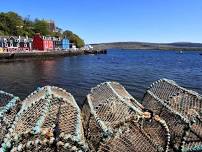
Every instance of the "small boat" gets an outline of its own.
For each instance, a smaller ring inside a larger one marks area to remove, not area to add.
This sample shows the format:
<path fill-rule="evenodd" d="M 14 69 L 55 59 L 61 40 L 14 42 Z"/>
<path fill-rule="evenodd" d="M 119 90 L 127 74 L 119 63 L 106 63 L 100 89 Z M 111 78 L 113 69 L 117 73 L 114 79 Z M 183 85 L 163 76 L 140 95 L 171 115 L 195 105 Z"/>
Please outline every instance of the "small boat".
<path fill-rule="evenodd" d="M 182 49 L 181 51 L 177 51 L 176 54 L 183 54 L 183 53 Z"/>
<path fill-rule="evenodd" d="M 183 53 L 182 49 L 181 51 L 178 51 L 177 54 L 183 54 Z"/>

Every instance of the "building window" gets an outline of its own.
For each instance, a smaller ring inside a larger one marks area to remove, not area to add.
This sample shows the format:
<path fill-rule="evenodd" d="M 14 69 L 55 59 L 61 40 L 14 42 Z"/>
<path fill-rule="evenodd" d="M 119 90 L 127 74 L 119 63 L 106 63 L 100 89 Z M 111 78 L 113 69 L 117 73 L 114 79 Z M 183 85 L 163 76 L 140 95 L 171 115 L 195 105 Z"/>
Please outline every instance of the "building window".
<path fill-rule="evenodd" d="M 27 47 L 27 44 L 25 42 L 24 47 Z"/>
<path fill-rule="evenodd" d="M 13 47 L 13 43 L 10 43 L 10 47 Z"/>

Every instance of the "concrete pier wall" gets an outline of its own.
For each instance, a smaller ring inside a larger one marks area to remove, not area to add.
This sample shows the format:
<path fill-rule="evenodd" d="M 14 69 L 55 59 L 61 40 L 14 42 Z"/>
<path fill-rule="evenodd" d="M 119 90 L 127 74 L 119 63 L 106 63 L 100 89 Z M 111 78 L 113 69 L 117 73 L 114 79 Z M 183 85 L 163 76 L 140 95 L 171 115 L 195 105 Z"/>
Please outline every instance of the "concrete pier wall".
<path fill-rule="evenodd" d="M 63 57 L 68 56 L 76 56 L 80 55 L 95 54 L 106 54 L 107 52 L 107 50 L 82 50 L 66 51 L 60 51 L 55 50 L 51 51 L 40 51 L 24 52 L 20 52 L 14 53 L 16 52 L 4 53 L 0 53 L 0 60 L 6 60 L 22 58 L 26 58 L 43 57 L 48 57 L 65 56 Z"/>

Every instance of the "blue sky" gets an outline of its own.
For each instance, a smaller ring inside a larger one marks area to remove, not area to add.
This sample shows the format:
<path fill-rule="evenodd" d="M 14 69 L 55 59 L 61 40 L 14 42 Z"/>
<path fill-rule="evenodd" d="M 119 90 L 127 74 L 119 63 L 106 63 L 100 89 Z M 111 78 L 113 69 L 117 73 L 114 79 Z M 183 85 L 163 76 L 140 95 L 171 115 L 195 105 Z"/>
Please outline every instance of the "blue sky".
<path fill-rule="evenodd" d="M 53 19 L 60 28 L 71 30 L 82 37 L 86 43 L 104 42 L 127 41 L 165 42 L 202 42 L 202 0 L 1 0 L 0 11 L 5 12 L 10 11 L 14 11 L 25 17 L 29 15 L 32 19 L 36 18 Z"/>

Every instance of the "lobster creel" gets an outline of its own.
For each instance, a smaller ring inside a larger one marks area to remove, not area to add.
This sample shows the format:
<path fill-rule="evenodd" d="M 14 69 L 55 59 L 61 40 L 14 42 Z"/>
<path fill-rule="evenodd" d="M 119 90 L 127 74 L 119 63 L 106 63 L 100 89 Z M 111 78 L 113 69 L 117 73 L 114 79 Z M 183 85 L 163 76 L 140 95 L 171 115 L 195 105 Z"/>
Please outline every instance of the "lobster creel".
<path fill-rule="evenodd" d="M 105 82 L 90 90 L 92 91 L 87 95 L 87 99 L 84 104 L 82 111 L 83 124 L 85 137 L 91 151 L 121 151 L 119 152 L 126 151 L 146 152 L 149 151 L 153 152 L 162 151 L 168 151 L 169 149 L 170 137 L 169 130 L 164 120 L 162 120 L 159 116 L 151 114 L 153 113 L 146 109 L 140 104 L 125 90 L 123 86 L 116 82 Z"/>
<path fill-rule="evenodd" d="M 162 79 L 153 83 L 148 89 L 144 96 L 143 104 L 146 108 L 151 110 L 165 120 L 170 130 L 171 136 L 172 146 L 175 151 L 184 151 L 182 152 L 191 151 L 202 151 L 202 96 L 195 92 L 184 88 L 177 85 L 173 80 Z"/>
<path fill-rule="evenodd" d="M 64 90 L 58 87 L 46 86 L 47 87 L 40 88 L 27 97 L 22 103 L 22 107 L 16 115 L 12 123 L 7 127 L 8 131 L 3 139 L 2 148 L 0 148 L 4 151 L 16 150 L 21 151 L 62 151 L 65 149 L 74 149 L 78 150 L 87 151 L 88 149 L 84 142 L 83 129 L 81 121 L 80 109 L 76 103 L 72 95 Z M 70 143 L 67 142 L 70 141 Z"/>
<path fill-rule="evenodd" d="M 6 135 L 8 131 L 8 127 L 13 121 L 16 115 L 20 109 L 21 107 L 21 100 L 17 97 L 11 94 L 7 93 L 3 91 L 0 91 L 0 145 L 3 141 L 3 139 L 5 135 Z"/>

